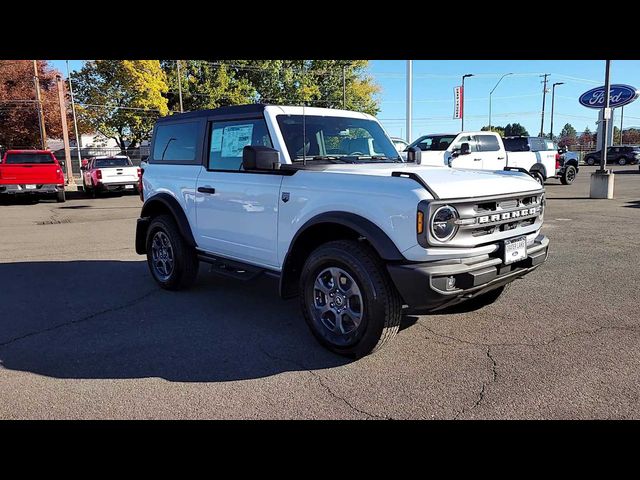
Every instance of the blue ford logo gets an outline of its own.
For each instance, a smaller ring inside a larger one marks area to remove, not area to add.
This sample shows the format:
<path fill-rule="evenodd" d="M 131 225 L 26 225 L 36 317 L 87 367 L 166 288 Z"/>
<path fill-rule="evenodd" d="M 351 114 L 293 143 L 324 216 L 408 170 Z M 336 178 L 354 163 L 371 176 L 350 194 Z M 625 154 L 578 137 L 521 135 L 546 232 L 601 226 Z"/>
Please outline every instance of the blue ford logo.
<path fill-rule="evenodd" d="M 615 108 L 623 106 L 632 102 L 638 97 L 639 93 L 634 87 L 627 85 L 619 84 L 610 85 L 610 108 Z M 579 98 L 579 103 L 584 106 L 590 108 L 595 108 L 599 109 L 604 107 L 605 88 L 602 86 L 590 90 L 582 94 Z"/>

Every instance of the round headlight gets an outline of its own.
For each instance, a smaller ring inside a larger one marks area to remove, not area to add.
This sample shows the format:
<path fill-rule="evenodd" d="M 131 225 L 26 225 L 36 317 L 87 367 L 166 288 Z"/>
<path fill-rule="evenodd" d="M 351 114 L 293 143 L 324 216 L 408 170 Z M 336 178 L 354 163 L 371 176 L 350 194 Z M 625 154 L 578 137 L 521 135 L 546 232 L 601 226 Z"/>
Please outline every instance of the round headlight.
<path fill-rule="evenodd" d="M 431 219 L 431 224 L 430 226 L 431 232 L 434 238 L 439 241 L 444 242 L 453 237 L 457 231 L 458 226 L 455 222 L 459 217 L 457 211 L 452 206 L 442 206 L 436 210 Z"/>

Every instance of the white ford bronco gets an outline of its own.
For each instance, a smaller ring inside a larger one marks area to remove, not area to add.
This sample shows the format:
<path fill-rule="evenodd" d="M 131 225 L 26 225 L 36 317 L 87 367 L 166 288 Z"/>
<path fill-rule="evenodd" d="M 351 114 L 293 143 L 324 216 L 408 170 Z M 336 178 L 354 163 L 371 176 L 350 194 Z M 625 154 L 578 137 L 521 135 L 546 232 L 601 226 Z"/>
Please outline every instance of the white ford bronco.
<path fill-rule="evenodd" d="M 540 233 L 545 206 L 544 189 L 529 175 L 516 171 L 478 171 L 417 164 L 418 150 L 407 153 L 413 163 L 404 163 L 380 124 L 373 116 L 352 111 L 253 104 L 173 115 L 159 119 L 154 128 L 150 156 L 142 172 L 143 205 L 136 232 L 136 253 L 146 254 L 151 275 L 161 287 L 172 290 L 185 289 L 195 281 L 200 262 L 209 263 L 214 271 L 236 278 L 252 278 L 263 273 L 278 277 L 281 297 L 299 296 L 304 317 L 315 337 L 331 351 L 356 358 L 377 350 L 397 333 L 403 311 L 422 313 L 468 301 L 480 307 L 496 300 L 507 284 L 539 267 L 547 258 L 549 240 Z"/>

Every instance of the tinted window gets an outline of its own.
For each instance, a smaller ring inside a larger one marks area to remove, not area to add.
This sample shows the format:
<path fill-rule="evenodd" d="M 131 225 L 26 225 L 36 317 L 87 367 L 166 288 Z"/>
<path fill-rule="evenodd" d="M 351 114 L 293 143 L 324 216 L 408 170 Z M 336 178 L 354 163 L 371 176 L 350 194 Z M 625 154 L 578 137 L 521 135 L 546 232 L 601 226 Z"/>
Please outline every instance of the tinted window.
<path fill-rule="evenodd" d="M 243 148 L 248 145 L 272 147 L 271 140 L 264 119 L 253 119 L 249 120 L 217 122 L 212 123 L 210 127 L 210 143 L 208 165 L 208 169 L 235 170 L 241 170 L 242 164 Z"/>
<path fill-rule="evenodd" d="M 458 139 L 458 140 L 453 146 L 452 150 L 456 150 L 461 148 L 462 143 L 468 143 L 470 148 L 470 152 L 477 152 L 478 150 L 476 142 L 476 137 L 472 136 L 463 136 Z"/>
<path fill-rule="evenodd" d="M 455 135 L 437 136 L 431 135 L 429 136 L 424 136 L 413 142 L 410 146 L 417 146 L 420 150 L 425 151 L 444 151 L 450 146 L 451 142 L 455 139 Z"/>
<path fill-rule="evenodd" d="M 496 137 L 491 135 L 478 135 L 477 138 L 479 146 L 479 151 L 499 151 L 500 147 L 499 143 Z"/>
<path fill-rule="evenodd" d="M 503 141 L 506 150 L 510 152 L 518 152 L 529 151 L 529 146 L 527 138 L 504 138 Z"/>
<path fill-rule="evenodd" d="M 99 168 L 118 167 L 122 167 L 131 166 L 129 159 L 125 158 L 112 158 L 108 159 L 95 159 L 95 167 Z"/>
<path fill-rule="evenodd" d="M 23 154 L 7 154 L 6 159 L 6 164 L 51 164 L 56 163 L 52 155 L 43 153 L 25 153 Z"/>
<path fill-rule="evenodd" d="M 531 137 L 529 140 L 531 151 L 537 152 L 538 151 L 542 151 L 546 150 L 546 143 L 544 139 L 537 137 Z"/>
<path fill-rule="evenodd" d="M 178 123 L 165 125 L 159 125 L 156 129 L 153 154 L 153 160 L 159 160 L 181 162 L 193 162 L 196 158 L 197 143 L 199 128 L 199 122 L 182 122 Z"/>

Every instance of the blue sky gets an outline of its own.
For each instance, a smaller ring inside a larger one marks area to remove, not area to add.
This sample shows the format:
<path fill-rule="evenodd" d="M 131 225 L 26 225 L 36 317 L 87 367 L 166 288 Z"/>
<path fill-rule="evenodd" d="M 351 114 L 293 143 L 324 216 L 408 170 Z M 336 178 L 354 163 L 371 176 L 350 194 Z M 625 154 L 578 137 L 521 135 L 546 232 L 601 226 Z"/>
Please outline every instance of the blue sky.
<path fill-rule="evenodd" d="M 458 85 L 463 74 L 472 73 L 476 76 L 465 79 L 465 130 L 474 130 L 488 124 L 489 92 L 504 73 L 514 73 L 504 78 L 492 95 L 492 124 L 501 126 L 516 122 L 525 126 L 530 134 L 538 134 L 540 127 L 542 100 L 542 79 L 539 75 L 549 72 L 548 87 L 557 82 L 565 83 L 556 87 L 554 125 L 554 133 L 558 134 L 565 123 L 570 123 L 580 132 L 587 126 L 594 132 L 596 128 L 597 111 L 581 106 L 576 99 L 585 91 L 604 84 L 604 60 L 538 60 L 481 60 L 455 61 L 415 60 L 413 64 L 414 79 L 413 94 L 413 139 L 423 134 L 460 130 L 460 120 L 453 120 L 453 88 Z M 402 60 L 371 60 L 369 72 L 380 87 L 381 112 L 377 115 L 391 136 L 405 136 L 406 62 Z M 640 88 L 640 61 L 614 61 L 611 66 L 611 83 L 624 83 Z M 640 100 L 624 107 L 624 127 L 640 126 Z M 551 92 L 547 96 L 545 112 L 545 133 L 550 131 Z M 50 62 L 66 75 L 66 63 L 62 60 Z M 75 60 L 69 62 L 72 70 L 80 68 L 83 62 Z M 614 124 L 619 127 L 620 116 L 614 112 Z"/>

